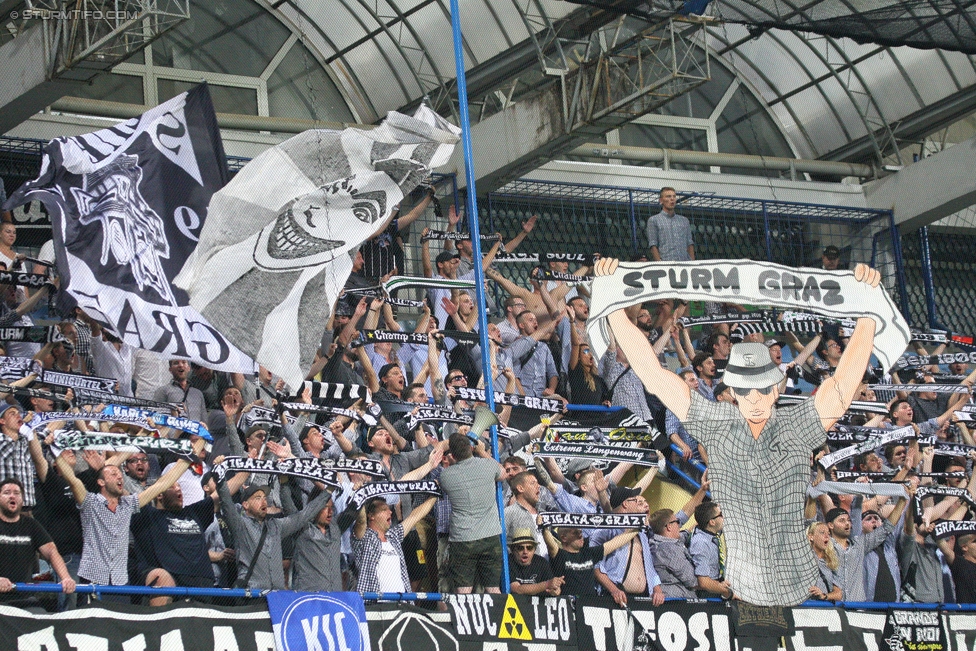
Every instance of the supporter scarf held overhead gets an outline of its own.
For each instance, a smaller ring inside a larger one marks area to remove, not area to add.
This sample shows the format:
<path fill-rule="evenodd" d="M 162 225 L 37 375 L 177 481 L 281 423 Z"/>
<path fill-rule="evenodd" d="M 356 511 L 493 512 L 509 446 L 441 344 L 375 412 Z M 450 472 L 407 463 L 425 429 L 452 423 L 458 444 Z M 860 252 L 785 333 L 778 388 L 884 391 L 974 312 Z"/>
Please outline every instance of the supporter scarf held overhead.
<path fill-rule="evenodd" d="M 665 298 L 678 298 L 686 300 L 768 305 L 810 311 L 836 319 L 870 317 L 875 321 L 874 352 L 885 368 L 890 368 L 907 346 L 910 336 L 909 326 L 883 287 L 874 288 L 855 280 L 853 272 L 788 267 L 771 263 L 740 260 L 706 260 L 689 262 L 621 263 L 612 275 L 595 278 L 591 291 L 593 296 L 587 330 L 595 357 L 600 358 L 609 346 L 609 329 L 605 318 L 612 312 L 638 303 Z"/>
<path fill-rule="evenodd" d="M 77 305 L 133 347 L 151 350 L 167 358 L 185 358 L 220 371 L 253 373 L 254 363 L 191 307 L 187 296 L 171 283 L 193 250 L 206 219 L 211 196 L 229 180 L 221 140 L 207 86 L 202 84 L 132 119 L 94 133 L 53 140 L 45 146 L 40 176 L 15 192 L 6 205 L 7 209 L 39 199 L 51 214 L 55 254 L 63 291 L 59 293 L 59 309 L 66 314 Z"/>
<path fill-rule="evenodd" d="M 309 130 L 269 149 L 248 163 L 210 202 L 208 218 L 200 234 L 200 243 L 175 281 L 189 293 L 191 305 L 212 321 L 220 324 L 228 338 L 296 390 L 321 341 L 319 335 L 352 269 L 351 251 L 386 228 L 395 207 L 437 167 L 446 164 L 458 139 L 459 130 L 423 104 L 412 117 L 391 111 L 377 129 Z"/>

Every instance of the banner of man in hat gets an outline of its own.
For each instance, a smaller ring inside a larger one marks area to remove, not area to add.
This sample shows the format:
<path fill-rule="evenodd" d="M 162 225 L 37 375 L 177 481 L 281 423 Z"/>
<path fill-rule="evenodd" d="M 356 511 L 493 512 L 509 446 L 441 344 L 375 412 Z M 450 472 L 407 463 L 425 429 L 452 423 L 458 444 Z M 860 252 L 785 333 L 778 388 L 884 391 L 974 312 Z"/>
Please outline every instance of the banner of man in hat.
<path fill-rule="evenodd" d="M 712 496 L 724 509 L 727 552 L 724 573 L 738 599 L 757 605 L 795 605 L 807 599 L 809 587 L 816 583 L 817 567 L 806 537 L 803 510 L 806 489 L 810 478 L 810 451 L 826 442 L 826 432 L 851 404 L 873 351 L 877 324 L 871 316 L 860 316 L 834 375 L 823 382 L 815 396 L 797 405 L 774 409 L 784 375 L 771 358 L 767 347 L 760 343 L 740 343 L 733 346 L 722 381 L 736 393 L 737 405 L 710 401 L 690 389 L 682 378 L 661 366 L 645 334 L 632 323 L 623 308 L 607 313 L 607 322 L 619 346 L 647 390 L 658 397 L 708 451 Z M 865 284 L 869 294 L 882 293 L 879 272 L 860 263 L 853 273 L 854 280 Z M 596 263 L 595 276 L 612 276 L 617 269 L 618 260 L 604 258 Z"/>

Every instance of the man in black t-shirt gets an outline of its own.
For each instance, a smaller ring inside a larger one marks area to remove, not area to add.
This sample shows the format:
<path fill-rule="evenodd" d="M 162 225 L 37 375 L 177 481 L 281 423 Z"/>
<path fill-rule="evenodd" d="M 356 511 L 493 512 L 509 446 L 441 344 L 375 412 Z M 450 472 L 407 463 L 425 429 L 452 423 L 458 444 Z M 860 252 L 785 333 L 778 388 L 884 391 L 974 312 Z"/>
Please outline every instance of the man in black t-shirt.
<path fill-rule="evenodd" d="M 544 535 L 550 554 L 553 572 L 558 576 L 564 577 L 565 582 L 563 591 L 566 595 L 583 596 L 592 596 L 596 594 L 596 586 L 594 572 L 595 565 L 603 560 L 604 556 L 613 552 L 631 541 L 640 530 L 635 530 L 619 534 L 602 545 L 590 546 L 579 528 L 561 527 L 556 531 L 559 541 L 546 529 Z"/>
<path fill-rule="evenodd" d="M 543 593 L 554 596 L 559 595 L 563 581 L 562 577 L 554 577 L 546 559 L 536 554 L 536 540 L 530 529 L 518 529 L 513 532 L 513 537 L 509 544 L 512 552 L 509 559 L 510 577 L 511 582 L 510 591 L 515 594 L 536 595 Z"/>
<path fill-rule="evenodd" d="M 17 478 L 7 478 L 0 481 L 0 593 L 12 593 L 15 583 L 30 581 L 36 553 L 46 560 L 59 578 L 64 594 L 74 593 L 75 585 L 51 537 L 35 519 L 22 516 L 23 498 L 23 486 Z M 28 606 L 37 605 L 28 593 L 18 595 L 3 595 L 0 601 L 13 605 Z"/>
<path fill-rule="evenodd" d="M 976 603 L 976 535 L 968 534 L 958 537 L 957 550 L 953 551 L 940 540 L 940 547 L 949 563 L 956 590 L 956 603 Z"/>
<path fill-rule="evenodd" d="M 141 582 L 148 586 L 165 587 L 181 586 L 188 587 L 214 587 L 215 579 L 205 535 L 207 529 L 214 519 L 214 501 L 212 496 L 184 507 L 181 488 L 177 482 L 157 498 L 156 506 L 148 505 L 132 516 L 130 528 L 135 538 L 137 565 Z M 151 606 L 166 605 L 172 600 L 168 597 L 153 597 L 149 602 Z"/>

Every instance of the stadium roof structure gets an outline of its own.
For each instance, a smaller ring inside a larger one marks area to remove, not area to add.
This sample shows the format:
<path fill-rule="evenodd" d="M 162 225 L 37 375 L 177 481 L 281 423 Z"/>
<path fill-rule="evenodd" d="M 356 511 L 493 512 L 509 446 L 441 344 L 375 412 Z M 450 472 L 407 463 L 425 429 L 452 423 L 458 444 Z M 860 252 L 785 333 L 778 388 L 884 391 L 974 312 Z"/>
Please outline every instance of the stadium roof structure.
<path fill-rule="evenodd" d="M 652 112 L 665 119 L 637 120 L 620 144 L 703 150 L 705 133 L 682 127 L 680 121 L 713 119 L 716 151 L 875 163 L 898 156 L 898 150 L 976 111 L 976 63 L 973 58 L 976 17 L 973 0 L 904 0 L 723 0 L 695 5 L 671 0 L 579 0 L 460 0 L 474 121 L 559 80 L 579 62 L 587 43 L 653 29 L 658 19 L 701 11 L 711 79 Z M 427 96 L 443 114 L 450 114 L 454 75 L 448 0 L 192 0 L 189 18 L 108 74 L 69 94 L 139 104 L 157 104 L 203 78 L 210 82 L 218 111 L 280 117 L 374 124 L 390 110 L 410 109 Z M 4 11 L 24 3 L 0 0 Z M 0 34 L 0 46 L 12 37 Z"/>

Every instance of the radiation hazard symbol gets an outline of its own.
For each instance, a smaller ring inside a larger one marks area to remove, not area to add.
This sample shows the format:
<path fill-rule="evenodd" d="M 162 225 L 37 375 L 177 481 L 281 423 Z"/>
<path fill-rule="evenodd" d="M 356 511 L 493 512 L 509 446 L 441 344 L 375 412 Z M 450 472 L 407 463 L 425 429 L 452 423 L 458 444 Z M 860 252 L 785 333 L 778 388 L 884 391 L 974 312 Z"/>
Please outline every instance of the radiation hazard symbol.
<path fill-rule="evenodd" d="M 533 639 L 525 620 L 517 605 L 513 596 L 509 593 L 506 603 L 499 633 L 499 638 L 506 638 L 531 641 Z"/>

